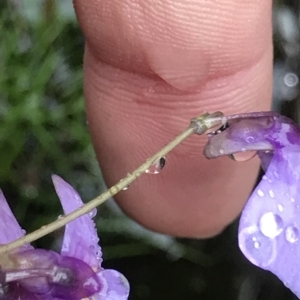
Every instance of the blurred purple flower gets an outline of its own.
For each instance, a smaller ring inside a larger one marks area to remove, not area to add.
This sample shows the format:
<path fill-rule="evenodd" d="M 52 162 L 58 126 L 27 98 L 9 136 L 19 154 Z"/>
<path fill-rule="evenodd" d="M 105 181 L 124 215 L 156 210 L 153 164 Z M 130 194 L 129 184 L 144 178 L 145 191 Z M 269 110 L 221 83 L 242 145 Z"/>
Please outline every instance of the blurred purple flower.
<path fill-rule="evenodd" d="M 125 277 L 115 270 L 106 270 L 101 267 L 102 257 L 101 249 L 98 244 L 99 240 L 92 218 L 94 214 L 82 216 L 66 225 L 61 254 L 41 249 L 35 249 L 29 245 L 25 245 L 7 254 L 0 254 L 0 299 L 7 300 L 17 299 L 24 300 L 58 300 L 63 299 L 74 300 L 83 298 L 97 300 L 127 300 L 129 293 L 129 284 Z M 19 225 L 10 209 L 2 192 L 0 190 L 0 244 L 6 244 L 23 236 L 24 232 Z M 56 190 L 66 215 L 84 204 L 75 190 L 61 178 L 54 175 L 53 180 Z"/>
<path fill-rule="evenodd" d="M 242 213 L 239 228 L 239 247 L 246 257 L 254 264 L 277 275 L 281 281 L 300 298 L 300 182 L 300 128 L 288 118 L 269 112 L 264 113 L 253 113 L 228 117 L 228 128 L 211 134 L 204 151 L 205 157 L 212 158 L 227 155 L 236 155 L 240 152 L 256 151 L 261 160 L 262 167 L 266 173 L 251 195 Z"/>

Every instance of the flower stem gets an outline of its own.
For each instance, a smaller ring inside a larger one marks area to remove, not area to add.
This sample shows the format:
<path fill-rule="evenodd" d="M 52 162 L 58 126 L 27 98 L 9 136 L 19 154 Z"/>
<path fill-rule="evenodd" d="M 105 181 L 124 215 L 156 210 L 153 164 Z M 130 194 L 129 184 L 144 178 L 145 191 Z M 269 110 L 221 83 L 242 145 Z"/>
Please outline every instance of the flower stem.
<path fill-rule="evenodd" d="M 208 129 L 221 124 L 224 123 L 224 115 L 220 112 L 216 112 L 212 114 L 206 113 L 197 117 L 192 119 L 189 127 L 185 130 L 173 140 L 154 155 L 146 160 L 143 164 L 131 173 L 128 173 L 126 177 L 122 179 L 116 184 L 97 197 L 76 210 L 66 215 L 62 216 L 58 219 L 48 224 L 43 226 L 39 229 L 20 238 L 10 243 L 0 246 L 0 254 L 3 253 L 8 252 L 14 249 L 36 240 L 64 226 L 73 220 L 83 215 L 88 213 L 98 206 L 130 185 L 135 180 L 148 170 L 150 166 L 156 163 L 160 158 L 165 156 L 188 137 L 193 134 L 204 134 Z"/>

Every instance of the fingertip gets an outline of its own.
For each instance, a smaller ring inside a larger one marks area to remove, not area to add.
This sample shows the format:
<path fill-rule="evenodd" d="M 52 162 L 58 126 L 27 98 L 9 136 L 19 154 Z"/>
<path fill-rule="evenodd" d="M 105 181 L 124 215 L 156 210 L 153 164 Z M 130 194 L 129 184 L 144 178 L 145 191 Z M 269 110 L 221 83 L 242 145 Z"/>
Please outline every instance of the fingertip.
<path fill-rule="evenodd" d="M 84 2 L 77 0 L 79 18 L 88 41 L 85 57 L 85 94 L 90 129 L 95 147 L 106 182 L 110 187 L 178 134 L 188 123 L 189 119 L 206 111 L 222 111 L 227 114 L 251 111 L 268 110 L 271 102 L 272 82 L 271 1 L 220 1 L 215 10 L 198 1 L 185 1 L 182 7 L 170 7 L 172 1 L 158 2 L 156 8 L 144 9 L 148 2 L 140 2 L 134 7 L 135 1 L 94 1 Z M 123 209 L 132 217 L 153 230 L 180 236 L 201 237 L 216 234 L 235 218 L 241 210 L 251 190 L 257 175 L 258 161 L 251 161 L 244 164 L 237 164 L 225 159 L 206 161 L 201 153 L 205 139 L 194 136 L 168 155 L 166 168 L 159 176 L 144 175 L 126 191 L 116 197 Z M 192 18 L 193 22 L 189 23 L 190 10 L 180 10 L 185 4 L 202 18 Z M 166 23 L 162 23 L 162 16 L 168 16 Z"/>

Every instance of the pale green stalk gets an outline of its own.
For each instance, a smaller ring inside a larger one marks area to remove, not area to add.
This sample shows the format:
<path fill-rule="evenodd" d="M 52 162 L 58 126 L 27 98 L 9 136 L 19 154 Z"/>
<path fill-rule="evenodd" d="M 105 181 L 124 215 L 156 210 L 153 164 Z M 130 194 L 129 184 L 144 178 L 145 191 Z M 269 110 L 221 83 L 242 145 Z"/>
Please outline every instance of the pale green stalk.
<path fill-rule="evenodd" d="M 48 224 L 43 226 L 35 231 L 24 236 L 8 244 L 0 246 L 0 254 L 3 253 L 8 252 L 25 244 L 30 243 L 64 226 L 73 220 L 83 215 L 88 213 L 98 206 L 130 185 L 130 184 L 144 173 L 162 157 L 166 156 L 171 151 L 178 145 L 191 135 L 195 133 L 198 134 L 202 134 L 210 128 L 224 123 L 225 119 L 220 111 L 212 114 L 206 113 L 197 117 L 192 119 L 189 127 L 185 130 L 173 140 L 154 155 L 146 160 L 143 164 L 131 173 L 128 173 L 126 177 L 120 180 L 120 181 L 105 192 L 76 210 L 69 214 L 62 216 L 56 220 Z"/>

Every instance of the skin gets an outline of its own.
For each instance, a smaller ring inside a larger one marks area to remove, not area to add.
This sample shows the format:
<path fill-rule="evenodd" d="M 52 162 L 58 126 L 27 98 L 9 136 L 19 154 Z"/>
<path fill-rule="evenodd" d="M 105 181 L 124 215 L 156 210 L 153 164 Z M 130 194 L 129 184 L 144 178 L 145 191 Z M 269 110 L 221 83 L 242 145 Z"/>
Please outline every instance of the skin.
<path fill-rule="evenodd" d="M 84 58 L 84 79 L 87 116 L 94 145 L 107 185 L 111 186 L 163 146 L 187 126 L 189 119 L 206 111 L 213 112 L 219 110 L 227 114 L 266 110 L 270 110 L 272 83 L 272 46 L 271 1 L 251 0 L 247 1 L 233 0 L 91 0 L 87 1 L 75 0 L 74 4 L 80 25 L 86 38 L 86 46 Z M 217 234 L 240 213 L 257 177 L 258 161 L 254 159 L 248 162 L 238 163 L 226 158 L 208 161 L 202 154 L 207 137 L 193 136 L 168 155 L 166 165 L 159 175 L 144 175 L 115 198 L 125 212 L 140 223 L 153 230 L 178 236 L 191 237 L 205 237 Z"/>

